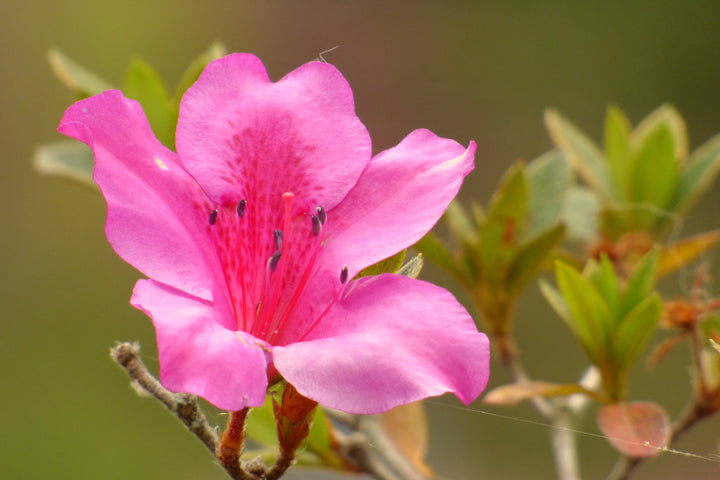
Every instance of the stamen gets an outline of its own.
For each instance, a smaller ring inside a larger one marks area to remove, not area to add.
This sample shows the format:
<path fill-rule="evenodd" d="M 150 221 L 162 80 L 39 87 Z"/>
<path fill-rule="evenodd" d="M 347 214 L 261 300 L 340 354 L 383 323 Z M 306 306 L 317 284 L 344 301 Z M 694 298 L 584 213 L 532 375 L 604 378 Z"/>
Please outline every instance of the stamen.
<path fill-rule="evenodd" d="M 318 216 L 317 215 L 311 215 L 312 225 L 313 236 L 318 236 L 322 229 L 322 222 Z"/>
<path fill-rule="evenodd" d="M 327 219 L 327 213 L 323 207 L 319 205 L 316 209 L 318 218 L 323 225 L 326 223 Z"/>
<path fill-rule="evenodd" d="M 242 199 L 237 205 L 236 210 L 237 215 L 241 218 L 243 218 L 245 214 L 246 204 L 247 206 L 247 201 L 246 199 Z"/>
<path fill-rule="evenodd" d="M 275 246 L 277 252 L 282 252 L 283 240 L 283 233 L 281 229 L 275 229 L 273 233 Z"/>
<path fill-rule="evenodd" d="M 209 223 L 211 226 L 215 224 L 217 220 L 218 215 L 218 211 L 217 209 L 213 209 L 210 213 L 209 218 Z"/>
<path fill-rule="evenodd" d="M 269 265 L 271 271 L 275 271 L 280 260 L 282 255 L 280 251 L 276 251 L 270 258 L 268 261 L 268 265 Z"/>
<path fill-rule="evenodd" d="M 311 274 L 317 270 L 315 264 L 321 248 L 323 238 L 322 229 L 316 237 L 315 242 L 311 249 L 313 252 L 307 263 L 304 271 L 299 281 L 296 285 L 293 295 L 289 302 L 285 306 L 279 321 L 272 334 L 269 343 L 274 344 L 278 335 L 283 329 L 306 287 L 311 276 Z"/>
<path fill-rule="evenodd" d="M 342 284 L 345 284 L 348 280 L 349 273 L 347 265 L 344 265 L 341 270 L 340 276 L 340 280 Z"/>
<path fill-rule="evenodd" d="M 264 306 L 259 316 L 257 323 L 258 326 L 257 333 L 253 332 L 253 335 L 264 339 L 268 338 L 275 315 L 275 311 L 283 284 L 286 262 L 282 262 L 278 271 L 271 282 L 269 274 L 274 273 L 280 262 L 282 254 L 280 249 L 278 248 L 268 261 L 268 271 L 266 275 L 266 288 L 264 296 Z M 276 247 L 280 239 L 280 246 L 282 246 L 282 232 L 291 237 L 291 215 L 294 196 L 293 192 L 284 192 L 282 198 L 284 207 L 283 224 L 283 229 L 274 230 Z M 280 232 L 279 235 L 275 232 Z"/>

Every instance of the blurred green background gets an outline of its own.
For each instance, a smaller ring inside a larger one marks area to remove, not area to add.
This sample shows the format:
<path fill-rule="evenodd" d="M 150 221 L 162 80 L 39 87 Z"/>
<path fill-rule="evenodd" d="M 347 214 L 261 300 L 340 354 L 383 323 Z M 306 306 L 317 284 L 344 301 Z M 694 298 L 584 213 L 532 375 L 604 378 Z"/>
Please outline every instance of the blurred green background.
<path fill-rule="evenodd" d="M 52 76 L 45 60 L 48 47 L 55 46 L 119 85 L 130 57 L 137 54 L 153 64 L 172 85 L 192 59 L 218 38 L 233 51 L 253 52 L 262 58 L 274 80 L 337 44 L 340 48 L 326 55 L 353 84 L 358 113 L 370 130 L 376 152 L 391 146 L 413 129 L 426 126 L 440 135 L 478 143 L 477 166 L 460 196 L 486 201 L 503 170 L 518 158 L 532 159 L 551 147 L 542 123 L 542 109 L 552 105 L 599 139 L 606 103 L 617 102 L 635 122 L 665 101 L 673 102 L 687 119 L 693 148 L 720 130 L 720 1 L 593 2 L 321 1 L 159 0 L 154 1 L 2 0 L 0 7 L 1 83 L 0 96 L 1 294 L 0 363 L 2 367 L 0 469 L 1 479 L 225 479 L 204 447 L 153 401 L 136 397 L 124 375 L 108 358 L 108 348 L 119 340 L 140 340 L 148 365 L 157 367 L 151 322 L 127 304 L 137 273 L 114 255 L 103 235 L 105 204 L 96 192 L 33 172 L 30 159 L 36 144 L 61 139 L 55 128 L 72 97 Z M 457 408 L 460 402 L 448 397 L 428 402 L 433 438 L 429 461 L 443 479 L 541 479 L 554 477 L 546 428 Z M 572 381 L 581 373 L 585 358 L 560 321 L 548 312 L 534 286 L 524 297 L 518 313 L 519 341 L 531 375 L 555 381 Z M 630 394 L 635 399 L 658 396 L 674 416 L 687 398 L 687 351 L 679 349 L 652 373 L 638 366 Z M 635 479 L 719 478 L 720 464 L 666 453 L 643 467 Z M 603 479 L 617 456 L 602 438 L 579 437 L 584 479 Z M 717 451 L 720 422 L 713 418 L 688 435 L 677 448 L 703 454 Z M 718 187 L 714 187 L 683 228 L 683 235 L 717 227 Z M 535 420 L 529 408 L 489 410 L 478 402 L 470 407 Z M 668 290 L 687 294 L 690 272 L 666 282 Z M 424 276 L 458 289 L 433 267 Z M 294 471 L 288 478 L 332 478 L 311 472 Z M 493 373 L 492 386 L 509 380 L 498 367 Z M 590 414 L 580 428 L 598 432 Z M 718 276 L 717 252 L 706 255 Z"/>

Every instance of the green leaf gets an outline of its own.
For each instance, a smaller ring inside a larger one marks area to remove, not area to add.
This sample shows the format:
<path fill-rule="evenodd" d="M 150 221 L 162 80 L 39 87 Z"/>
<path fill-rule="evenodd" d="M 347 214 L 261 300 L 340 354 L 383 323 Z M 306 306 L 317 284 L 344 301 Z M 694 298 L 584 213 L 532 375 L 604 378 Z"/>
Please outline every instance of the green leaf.
<path fill-rule="evenodd" d="M 561 219 L 566 226 L 567 236 L 568 240 L 586 244 L 595 242 L 598 238 L 598 233 L 600 204 L 598 198 L 592 191 L 587 188 L 579 186 L 573 186 L 568 190 L 566 202 L 563 210 L 561 214 Z"/>
<path fill-rule="evenodd" d="M 556 264 L 556 275 L 559 288 L 571 314 L 571 319 L 574 325 L 571 329 L 576 333 L 592 361 L 597 364 L 605 358 L 611 334 L 615 323 L 609 306 L 607 302 L 592 284 L 572 268 L 559 261 Z"/>
<path fill-rule="evenodd" d="M 673 151 L 675 160 L 682 163 L 686 157 L 688 152 L 688 139 L 686 125 L 680 113 L 670 104 L 665 104 L 649 114 L 646 118 L 642 120 L 631 134 L 631 140 L 635 145 L 639 145 L 645 142 L 647 137 L 653 134 L 656 129 L 662 125 L 666 127 L 671 133 L 674 147 Z"/>
<path fill-rule="evenodd" d="M 309 466 L 325 466 L 337 469 L 345 469 L 345 462 L 333 449 L 332 437 L 333 427 L 320 406 L 315 411 L 308 437 L 304 440 L 302 450 L 297 460 L 297 464 Z M 267 395 L 264 404 L 259 407 L 252 408 L 249 413 L 246 425 L 246 434 L 249 439 L 264 447 L 271 447 L 257 452 L 252 452 L 253 457 L 262 453 L 266 462 L 273 462 L 277 454 L 276 447 L 278 443 L 276 422 L 271 399 L 271 395 Z"/>
<path fill-rule="evenodd" d="M 622 299 L 619 318 L 623 318 L 627 313 L 647 298 L 652 292 L 655 284 L 659 253 L 660 252 L 656 249 L 644 256 L 635 268 L 631 276 L 628 280 Z"/>
<path fill-rule="evenodd" d="M 123 93 L 128 97 L 139 101 L 157 138 L 168 148 L 174 149 L 174 141 L 177 118 L 171 105 L 170 97 L 166 86 L 155 70 L 148 63 L 136 58 L 131 61 L 127 69 Z"/>
<path fill-rule="evenodd" d="M 620 322 L 613 335 L 612 347 L 615 364 L 620 371 L 626 371 L 632 363 L 642 352 L 653 335 L 662 314 L 662 304 L 658 295 L 654 294 L 636 305 Z"/>
<path fill-rule="evenodd" d="M 33 158 L 33 164 L 37 171 L 44 174 L 62 177 L 91 187 L 98 188 L 92 178 L 94 165 L 93 154 L 89 147 L 77 140 L 65 140 L 42 145 L 36 148 Z"/>
<path fill-rule="evenodd" d="M 480 225 L 479 234 L 479 254 L 484 276 L 490 284 L 497 285 L 505 275 L 510 261 L 517 251 L 517 246 L 526 218 L 528 195 L 528 186 L 523 167 L 518 164 L 510 168 L 503 178 L 499 188 L 492 197 L 484 223 Z"/>
<path fill-rule="evenodd" d="M 605 153 L 607 160 L 608 173 L 613 185 L 614 197 L 617 201 L 628 201 L 628 196 L 633 164 L 631 156 L 630 137 L 631 125 L 624 113 L 618 108 L 614 106 L 610 106 L 607 111 L 605 127 Z"/>
<path fill-rule="evenodd" d="M 402 267 L 406 254 L 406 250 L 404 250 L 375 264 L 365 268 L 356 275 L 356 278 L 359 277 L 378 275 L 385 273 L 394 273 Z"/>
<path fill-rule="evenodd" d="M 264 404 L 259 407 L 252 408 L 248 415 L 246 425 L 246 433 L 249 438 L 261 445 L 266 446 L 273 446 L 278 445 L 276 421 L 273 411 L 273 407 L 271 399 L 271 395 L 267 395 Z"/>
<path fill-rule="evenodd" d="M 600 230 L 603 235 L 615 241 L 624 234 L 641 229 L 646 229 L 650 230 L 657 236 L 661 236 L 669 227 L 673 226 L 678 219 L 676 215 L 666 210 L 660 209 L 648 203 L 626 203 L 622 204 L 607 204 L 603 206 L 600 215 Z"/>
<path fill-rule="evenodd" d="M 346 464 L 342 457 L 340 457 L 333 447 L 332 433 L 334 428 L 326 416 L 322 407 L 318 406 L 315 411 L 315 415 L 308 436 L 304 442 L 304 446 L 307 452 L 311 453 L 318 457 L 323 465 L 331 468 L 343 470 Z"/>
<path fill-rule="evenodd" d="M 51 69 L 57 78 L 67 87 L 74 92 L 79 98 L 83 98 L 98 94 L 106 90 L 114 89 L 113 85 L 102 78 L 76 62 L 56 48 L 51 48 L 48 52 L 48 59 Z"/>
<path fill-rule="evenodd" d="M 617 277 L 613 266 L 607 255 L 602 254 L 599 262 L 589 262 L 583 273 L 586 278 L 595 286 L 607 303 L 614 319 L 620 319 L 620 297 Z"/>
<path fill-rule="evenodd" d="M 611 198 L 604 159 L 602 153 L 593 141 L 588 138 L 585 134 L 567 119 L 554 110 L 550 109 L 545 111 L 545 124 L 555 145 L 564 151 L 572 167 L 595 192 L 606 198 Z"/>
<path fill-rule="evenodd" d="M 710 187 L 720 171 L 720 134 L 713 137 L 702 146 L 695 150 L 688 159 L 680 175 L 674 200 L 671 205 L 672 210 L 681 215 L 694 205 L 701 195 Z"/>
<path fill-rule="evenodd" d="M 216 41 L 205 51 L 196 58 L 188 67 L 182 75 L 175 92 L 174 96 L 178 102 L 190 86 L 195 83 L 206 66 L 212 61 L 221 58 L 227 54 L 225 45 L 222 42 Z"/>
<path fill-rule="evenodd" d="M 421 253 L 427 258 L 442 268 L 460 283 L 467 286 L 471 283 L 468 271 L 462 268 L 455 259 L 451 253 L 446 247 L 434 234 L 428 233 L 416 243 L 413 247 Z"/>
<path fill-rule="evenodd" d="M 567 160 L 563 152 L 557 148 L 546 153 L 529 163 L 525 170 L 527 176 L 529 188 L 529 230 L 526 235 L 532 235 L 549 227 L 559 221 L 570 185 L 571 179 L 571 174 Z"/>
<path fill-rule="evenodd" d="M 669 209 L 679 178 L 678 164 L 676 160 L 674 151 L 675 147 L 671 130 L 662 122 L 645 136 L 634 161 L 634 167 L 630 189 L 630 198 L 633 203 L 649 203 L 663 210 Z"/>
<path fill-rule="evenodd" d="M 715 335 L 720 335 L 720 313 L 714 312 L 705 316 L 702 322 L 702 336 L 709 337 Z"/>
<path fill-rule="evenodd" d="M 560 241 L 565 231 L 565 226 L 561 224 L 557 224 L 525 240 L 518 247 L 519 251 L 512 261 L 510 265 L 506 279 L 506 283 L 507 287 L 510 292 L 519 292 L 529 282 L 536 277 L 546 261 L 548 256 L 552 250 Z"/>

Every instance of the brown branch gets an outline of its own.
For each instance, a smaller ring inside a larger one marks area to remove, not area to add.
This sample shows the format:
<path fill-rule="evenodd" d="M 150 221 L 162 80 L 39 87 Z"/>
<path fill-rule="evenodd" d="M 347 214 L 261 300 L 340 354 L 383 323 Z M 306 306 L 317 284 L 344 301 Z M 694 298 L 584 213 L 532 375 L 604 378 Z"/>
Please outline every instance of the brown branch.
<path fill-rule="evenodd" d="M 111 349 L 111 358 L 126 371 L 135 386 L 137 386 L 155 398 L 178 417 L 190 432 L 196 435 L 211 452 L 215 453 L 219 443 L 218 434 L 210 424 L 198 404 L 195 396 L 183 393 L 173 393 L 164 388 L 160 383 L 149 371 L 142 361 L 139 354 L 140 349 L 138 344 L 122 343 Z"/>
<path fill-rule="evenodd" d="M 138 344 L 128 343 L 121 343 L 111 349 L 111 358 L 126 371 L 131 380 L 133 386 L 141 392 L 149 394 L 161 403 L 181 420 L 188 430 L 195 434 L 216 457 L 231 478 L 235 480 L 278 480 L 294 462 L 294 452 L 286 453 L 281 452 L 274 463 L 269 467 L 257 460 L 245 462 L 240 459 L 245 436 L 244 429 L 245 419 L 249 409 L 231 412 L 226 429 L 221 440 L 214 427 L 210 425 L 205 415 L 198 404 L 195 396 L 184 393 L 175 393 L 165 389 L 157 379 L 153 376 L 140 358 L 140 348 Z"/>
<path fill-rule="evenodd" d="M 376 416 L 354 415 L 327 408 L 323 409 L 327 416 L 337 422 L 344 423 L 352 432 L 344 436 L 336 431 L 337 440 L 340 446 L 340 453 L 364 472 L 372 475 L 379 480 L 426 480 L 426 476 L 419 472 L 403 453 L 399 451 L 380 424 Z"/>
<path fill-rule="evenodd" d="M 337 434 L 337 438 L 342 455 L 353 462 L 363 472 L 371 474 L 378 480 L 399 480 L 399 477 L 391 470 L 386 465 L 378 456 L 374 455 L 367 438 L 365 434 L 359 432 L 355 432 L 348 435 Z"/>

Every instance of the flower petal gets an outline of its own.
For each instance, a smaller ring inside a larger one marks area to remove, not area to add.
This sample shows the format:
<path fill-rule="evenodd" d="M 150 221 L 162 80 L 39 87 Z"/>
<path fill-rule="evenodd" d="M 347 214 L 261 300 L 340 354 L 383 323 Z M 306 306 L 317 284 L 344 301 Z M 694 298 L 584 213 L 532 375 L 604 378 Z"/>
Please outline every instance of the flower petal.
<path fill-rule="evenodd" d="M 122 258 L 148 276 L 186 292 L 209 300 L 214 297 L 211 290 L 213 274 L 210 269 L 215 264 L 206 260 L 209 253 L 214 251 L 206 236 L 201 235 L 208 220 L 209 211 L 204 205 L 204 196 L 188 173 L 184 170 L 176 154 L 165 147 L 155 137 L 141 107 L 137 102 L 127 99 L 118 91 L 108 91 L 76 103 L 67 110 L 58 128 L 60 132 L 88 144 L 93 150 L 95 158 L 94 179 L 98 184 L 107 202 L 108 208 L 106 231 L 110 243 Z"/>
<path fill-rule="evenodd" d="M 433 227 L 457 193 L 465 176 L 472 170 L 476 145 L 472 141 L 466 150 L 455 141 L 438 137 L 430 131 L 421 129 L 411 133 L 398 145 L 375 156 L 355 186 L 341 203 L 328 213 L 323 250 L 317 261 L 318 267 L 308 284 L 297 308 L 300 313 L 282 335 L 279 344 L 293 342 L 334 298 L 343 265 L 347 265 L 350 279 L 363 268 L 390 256 L 414 244 Z"/>
<path fill-rule="evenodd" d="M 202 397 L 221 409 L 233 411 L 249 406 L 260 406 L 264 401 L 267 384 L 267 358 L 266 347 L 262 342 L 247 334 L 226 329 L 215 320 L 217 314 L 212 305 L 150 280 L 139 280 L 136 285 L 130 304 L 142 310 L 151 317 L 156 328 L 161 381 L 165 387 L 173 391 L 191 393 Z"/>
<path fill-rule="evenodd" d="M 351 277 L 361 269 L 382 260 L 415 243 L 434 226 L 458 192 L 465 176 L 472 170 L 476 145 L 472 141 L 466 150 L 455 141 L 438 137 L 430 131 L 421 129 L 413 132 L 394 148 L 382 152 L 373 158 L 357 184 L 339 206 L 329 213 L 324 259 L 331 271 L 336 271 L 344 264 L 348 265 Z"/>
<path fill-rule="evenodd" d="M 198 80 L 186 93 L 181 103 L 176 140 L 178 151 L 188 169 L 207 193 L 218 203 L 231 203 L 247 198 L 248 204 L 278 202 L 285 191 L 294 193 L 298 203 L 297 207 L 307 212 L 321 204 L 327 209 L 334 207 L 355 183 L 370 159 L 371 147 L 369 135 L 355 114 L 352 92 L 347 82 L 333 66 L 315 61 L 302 66 L 275 83 L 271 82 L 262 63 L 257 57 L 247 54 L 233 54 L 210 63 Z"/>
<path fill-rule="evenodd" d="M 375 277 L 365 277 L 351 283 L 348 291 L 304 341 L 273 349 L 273 362 L 278 371 L 304 395 L 326 406 L 351 413 L 366 414 L 382 412 L 399 405 L 452 391 L 466 404 L 476 398 L 486 386 L 489 374 L 489 343 L 485 335 L 478 332 L 470 316 L 448 291 L 425 282 L 391 274 L 385 274 Z"/>

